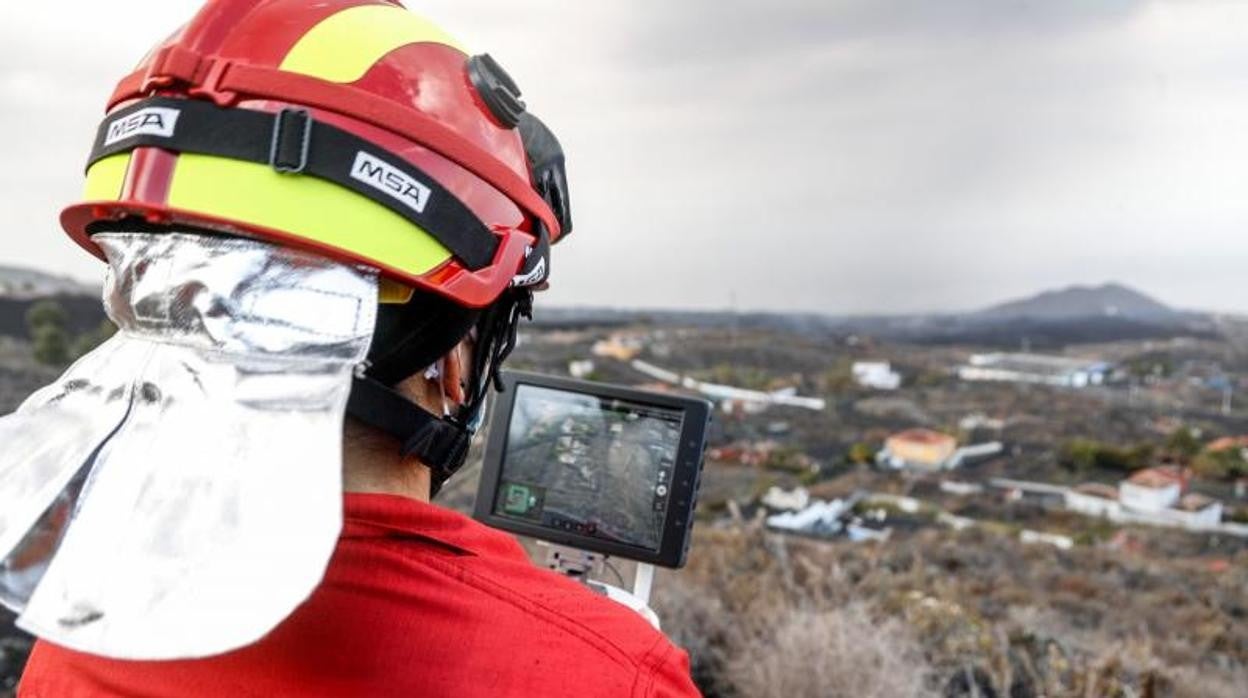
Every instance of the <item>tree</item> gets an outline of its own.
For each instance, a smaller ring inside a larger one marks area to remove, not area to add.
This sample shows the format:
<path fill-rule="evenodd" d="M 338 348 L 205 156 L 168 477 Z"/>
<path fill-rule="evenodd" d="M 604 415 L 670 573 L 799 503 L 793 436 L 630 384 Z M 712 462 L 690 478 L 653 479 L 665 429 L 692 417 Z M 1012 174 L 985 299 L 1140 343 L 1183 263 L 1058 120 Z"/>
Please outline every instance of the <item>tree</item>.
<path fill-rule="evenodd" d="M 58 301 L 47 299 L 34 303 L 26 312 L 26 324 L 33 340 L 36 328 L 48 326 L 55 326 L 64 329 L 68 322 L 68 314 Z"/>
<path fill-rule="evenodd" d="M 63 307 L 55 300 L 43 300 L 32 305 L 26 313 L 27 324 L 33 347 L 32 352 L 36 361 L 50 366 L 61 367 L 70 361 L 70 340 L 66 328 L 68 316 Z"/>
<path fill-rule="evenodd" d="M 861 442 L 855 442 L 848 450 L 847 457 L 850 462 L 858 464 L 867 464 L 874 461 L 876 453 L 869 443 Z"/>
<path fill-rule="evenodd" d="M 1200 452 L 1201 448 L 1201 444 L 1195 433 L 1190 429 L 1186 427 L 1180 427 L 1172 432 L 1167 439 L 1166 447 L 1167 451 L 1179 456 L 1190 459 Z"/>
<path fill-rule="evenodd" d="M 1193 470 L 1203 478 L 1231 480 L 1241 477 L 1248 476 L 1248 463 L 1244 460 L 1242 451 L 1234 448 L 1215 452 L 1205 451 L 1196 456 L 1192 462 Z"/>
<path fill-rule="evenodd" d="M 1154 455 L 1152 446 L 1148 444 L 1139 444 L 1129 447 L 1119 447 L 1088 439 L 1074 439 L 1063 444 L 1059 452 L 1059 462 L 1070 470 L 1077 472 L 1081 472 L 1094 467 L 1125 472 L 1129 472 L 1143 468 L 1149 465 Z"/>

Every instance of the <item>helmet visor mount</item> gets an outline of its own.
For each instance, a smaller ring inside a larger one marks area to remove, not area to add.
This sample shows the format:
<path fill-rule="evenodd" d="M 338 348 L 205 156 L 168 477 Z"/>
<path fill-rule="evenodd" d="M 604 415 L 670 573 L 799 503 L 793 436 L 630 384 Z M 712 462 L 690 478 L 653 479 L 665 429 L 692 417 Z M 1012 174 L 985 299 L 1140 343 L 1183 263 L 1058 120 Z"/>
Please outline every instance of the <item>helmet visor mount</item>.
<path fill-rule="evenodd" d="M 374 329 L 377 300 L 376 273 L 289 248 L 246 239 L 182 233 L 107 233 L 93 236 L 111 263 L 104 294 L 107 311 L 122 330 L 0 421 L 0 600 L 19 614 L 19 626 L 65 647 L 116 658 L 153 659 L 210 656 L 254 642 L 283 620 L 318 585 L 341 529 L 342 421 L 354 371 L 366 355 Z"/>

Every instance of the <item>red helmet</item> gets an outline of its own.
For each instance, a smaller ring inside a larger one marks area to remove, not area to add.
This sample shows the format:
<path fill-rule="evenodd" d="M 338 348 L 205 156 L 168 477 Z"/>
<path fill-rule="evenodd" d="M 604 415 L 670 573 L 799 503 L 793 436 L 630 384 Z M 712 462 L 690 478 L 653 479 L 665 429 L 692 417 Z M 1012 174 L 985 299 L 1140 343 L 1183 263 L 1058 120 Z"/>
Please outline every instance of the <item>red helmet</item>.
<path fill-rule="evenodd" d="M 149 53 L 113 92 L 90 159 L 85 200 L 64 210 L 63 228 L 84 248 L 101 255 L 88 236 L 99 224 L 129 217 L 154 225 L 189 225 L 309 248 L 341 260 L 374 266 L 391 282 L 437 294 L 459 307 L 487 307 L 519 276 L 521 281 L 542 281 L 546 272 L 545 247 L 567 232 L 569 220 L 561 151 L 547 129 L 526 113 L 515 84 L 489 56 L 470 57 L 452 37 L 396 2 L 383 0 L 210 0 L 189 23 Z"/>
<path fill-rule="evenodd" d="M 390 0 L 210 0 L 191 21 L 155 49 L 115 89 L 89 159 L 85 200 L 63 211 L 62 226 L 83 247 L 102 257 L 89 235 L 116 227 L 191 228 L 260 238 L 375 268 L 382 272 L 381 303 L 366 368 L 353 387 L 347 413 L 393 435 L 434 470 L 435 490 L 462 462 L 488 387 L 514 344 L 517 319 L 529 313 L 532 289 L 547 278 L 550 245 L 571 229 L 562 151 L 552 133 L 526 110 L 514 81 L 487 55 L 472 57 L 441 29 Z M 393 392 L 392 386 L 438 359 L 475 328 L 477 344 L 469 399 L 457 415 L 432 415 Z"/>

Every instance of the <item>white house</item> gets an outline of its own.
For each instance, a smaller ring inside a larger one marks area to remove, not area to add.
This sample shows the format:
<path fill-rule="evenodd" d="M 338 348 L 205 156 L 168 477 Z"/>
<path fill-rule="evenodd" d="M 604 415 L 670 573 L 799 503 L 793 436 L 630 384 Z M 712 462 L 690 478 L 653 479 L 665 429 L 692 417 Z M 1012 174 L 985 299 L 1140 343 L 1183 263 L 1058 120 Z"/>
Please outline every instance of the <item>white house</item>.
<path fill-rule="evenodd" d="M 1141 512 L 1159 512 L 1170 508 L 1179 502 L 1185 484 L 1177 469 L 1150 468 L 1138 471 L 1126 480 L 1122 481 L 1119 488 L 1119 501 L 1124 507 Z"/>
<path fill-rule="evenodd" d="M 956 369 L 960 378 L 967 381 L 994 381 L 1041 384 L 1065 387 L 1078 388 L 1102 384 L 1112 367 L 1108 364 L 1100 361 L 1057 356 L 1023 353 L 990 353 L 972 355 L 966 364 Z"/>
<path fill-rule="evenodd" d="M 803 487 L 797 487 L 789 492 L 773 485 L 762 498 L 761 502 L 770 509 L 784 511 L 796 511 L 805 509 L 810 503 L 809 491 Z"/>
<path fill-rule="evenodd" d="M 1103 517 L 1118 523 L 1139 523 L 1181 527 L 1194 530 L 1206 529 L 1220 525 L 1223 512 L 1222 503 L 1203 495 L 1184 493 L 1187 485 L 1187 471 L 1174 466 L 1161 466 L 1138 471 L 1120 483 L 1118 488 L 1098 483 L 1085 483 L 1064 491 L 1065 508 L 1085 515 Z"/>
<path fill-rule="evenodd" d="M 855 381 L 859 386 L 879 390 L 895 390 L 900 387 L 902 378 L 900 374 L 892 370 L 890 362 L 868 361 L 857 361 L 852 364 L 851 372 Z"/>

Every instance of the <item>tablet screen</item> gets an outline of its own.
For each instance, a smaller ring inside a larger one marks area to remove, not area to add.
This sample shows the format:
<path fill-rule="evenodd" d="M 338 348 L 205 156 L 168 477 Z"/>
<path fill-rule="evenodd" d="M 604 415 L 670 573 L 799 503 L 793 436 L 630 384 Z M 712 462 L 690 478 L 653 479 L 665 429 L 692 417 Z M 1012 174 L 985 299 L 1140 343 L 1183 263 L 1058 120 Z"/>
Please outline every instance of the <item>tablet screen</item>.
<path fill-rule="evenodd" d="M 683 418 L 683 410 L 526 384 L 517 386 L 493 511 L 495 515 L 524 521 L 541 527 L 657 551 L 662 542 Z"/>

